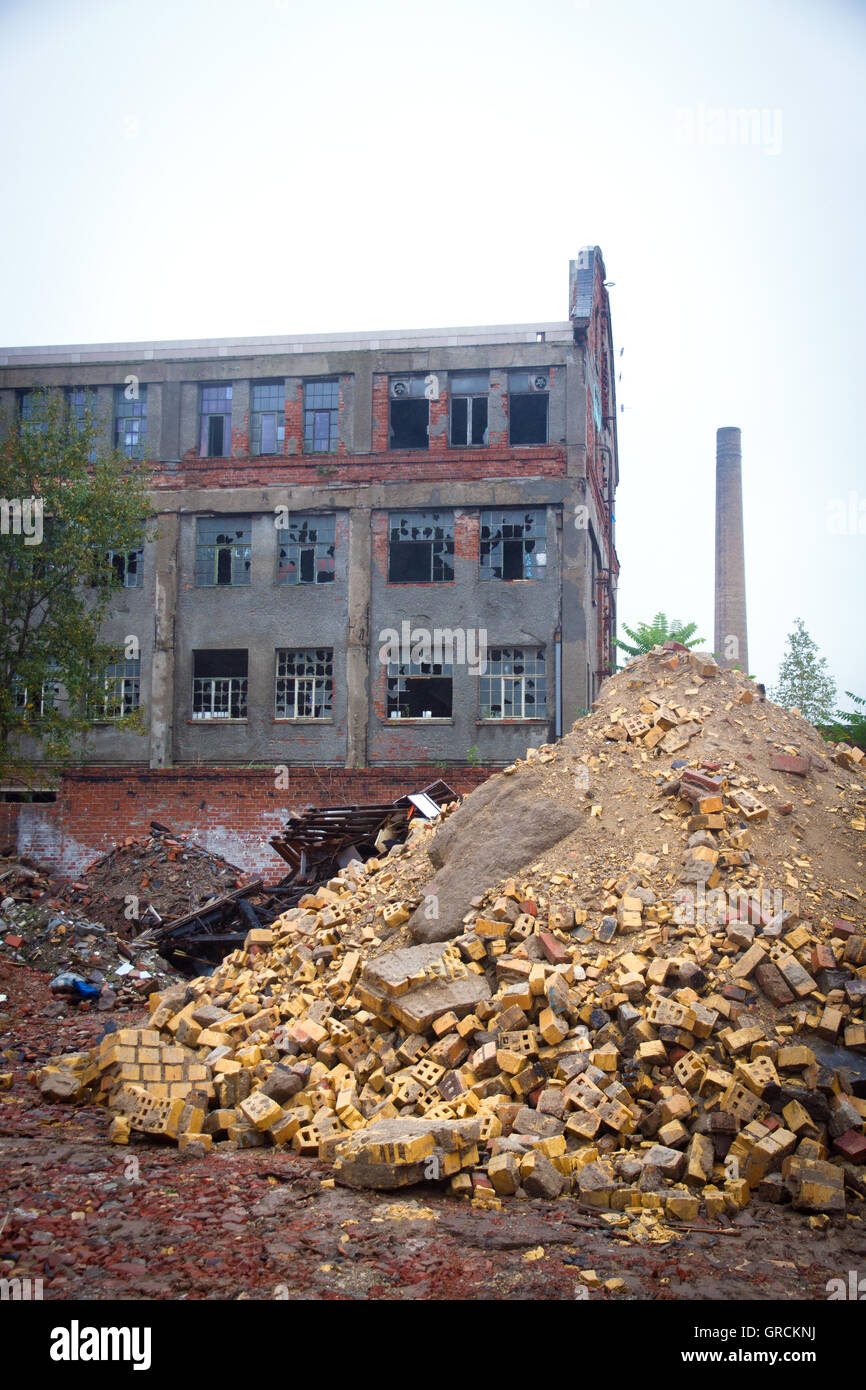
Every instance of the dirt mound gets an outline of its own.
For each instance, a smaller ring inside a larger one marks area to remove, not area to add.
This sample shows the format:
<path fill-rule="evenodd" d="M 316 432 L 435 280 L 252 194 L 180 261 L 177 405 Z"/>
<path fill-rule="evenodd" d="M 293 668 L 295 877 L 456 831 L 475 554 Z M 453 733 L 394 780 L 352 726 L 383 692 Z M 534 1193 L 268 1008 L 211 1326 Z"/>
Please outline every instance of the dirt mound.
<path fill-rule="evenodd" d="M 538 861 L 540 870 L 568 874 L 568 899 L 594 916 L 602 915 L 607 877 L 619 878 L 637 849 L 658 858 L 656 867 L 642 874 L 643 887 L 663 892 L 680 880 L 694 803 L 677 797 L 684 769 L 707 772 L 729 791 L 755 797 L 767 814 L 740 814 L 730 829 L 747 831 L 751 838 L 743 863 L 719 870 L 726 886 L 794 899 L 805 916 L 829 915 L 853 906 L 863 918 L 866 784 L 851 753 L 839 752 L 799 715 L 761 699 L 758 687 L 738 672 L 720 671 L 710 657 L 661 650 L 636 661 L 605 684 L 590 716 L 578 722 L 561 742 L 535 750 L 475 791 L 431 842 L 430 859 L 437 873 L 428 891 L 444 883 L 438 938 L 420 908 L 410 926 L 419 941 L 459 935 L 473 896 L 496 881 L 487 871 L 489 863 L 503 864 L 502 878 Z M 568 836 L 559 829 L 573 816 L 582 824 Z M 545 839 L 549 826 L 548 851 L 539 857 L 536 846 Z"/>

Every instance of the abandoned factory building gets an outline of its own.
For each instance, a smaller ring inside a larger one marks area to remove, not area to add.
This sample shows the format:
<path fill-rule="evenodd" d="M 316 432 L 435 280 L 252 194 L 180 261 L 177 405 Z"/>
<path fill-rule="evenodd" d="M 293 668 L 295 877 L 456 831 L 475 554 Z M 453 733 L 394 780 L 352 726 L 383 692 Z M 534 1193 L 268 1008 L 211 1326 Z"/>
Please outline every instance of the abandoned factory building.
<path fill-rule="evenodd" d="M 0 401 L 6 412 L 27 412 L 28 392 L 43 387 L 65 390 L 73 412 L 89 399 L 110 443 L 149 468 L 157 534 L 134 553 L 115 557 L 124 585 L 106 623 L 106 637 L 120 645 L 135 636 L 140 654 L 108 672 L 114 712 L 145 708 L 145 737 L 103 718 L 93 724 L 72 777 L 101 779 L 131 785 L 167 786 L 182 773 L 188 801 L 205 811 L 215 792 L 197 793 L 193 782 L 223 768 L 223 783 L 241 770 L 288 768 L 298 790 L 288 800 L 328 800 L 323 774 L 335 800 L 372 799 L 442 775 L 463 786 L 562 732 L 590 705 L 613 662 L 618 564 L 613 533 L 618 467 L 612 331 L 602 252 L 588 246 L 570 263 L 568 317 L 561 322 L 346 335 L 0 349 Z"/>

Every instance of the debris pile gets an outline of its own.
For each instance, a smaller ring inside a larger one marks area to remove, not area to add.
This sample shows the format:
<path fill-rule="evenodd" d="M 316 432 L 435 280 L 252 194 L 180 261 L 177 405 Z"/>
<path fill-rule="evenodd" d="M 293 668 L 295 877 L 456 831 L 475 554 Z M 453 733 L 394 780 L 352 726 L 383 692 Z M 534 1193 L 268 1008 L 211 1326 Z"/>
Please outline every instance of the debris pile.
<path fill-rule="evenodd" d="M 136 940 L 136 945 L 152 945 L 183 974 L 204 973 L 223 959 L 231 948 L 242 943 L 251 927 L 268 926 L 282 913 L 298 904 L 310 885 L 325 882 L 351 861 L 362 861 L 405 841 L 410 817 L 417 810 L 428 819 L 439 814 L 439 800 L 453 799 L 455 792 L 441 780 L 419 792 L 401 798 L 395 803 L 357 805 L 331 808 L 312 807 L 290 819 L 280 834 L 271 837 L 270 843 L 291 868 L 287 874 L 274 886 L 265 886 L 259 878 L 199 906 L 184 915 L 158 927 L 148 927 Z"/>
<path fill-rule="evenodd" d="M 128 936 L 146 925 L 166 922 L 191 912 L 202 903 L 219 897 L 243 884 L 245 876 L 240 869 L 193 842 L 187 835 L 175 832 L 154 821 L 147 837 L 141 841 L 129 836 L 113 850 L 90 865 L 79 878 L 64 890 L 62 899 Z"/>
<path fill-rule="evenodd" d="M 177 974 L 154 949 L 140 949 L 124 939 L 123 935 L 76 913 L 58 909 L 56 900 L 47 898 L 37 903 L 21 904 L 5 912 L 6 930 L 2 938 L 2 960 L 25 964 L 50 973 L 52 992 L 73 1003 L 89 1000 L 100 1010 L 139 1004 L 155 990 L 164 989 L 177 980 Z"/>
<path fill-rule="evenodd" d="M 23 855 L 8 855 L 0 858 L 0 911 L 6 913 L 18 903 L 26 903 L 38 901 L 51 887 L 50 877 L 47 871 L 29 856 Z"/>
<path fill-rule="evenodd" d="M 435 821 L 412 820 L 407 841 L 363 863 L 353 860 L 265 927 L 254 927 L 211 974 L 153 994 L 147 1026 L 115 1032 L 93 1052 L 55 1059 L 35 1077 L 44 1092 L 100 1101 L 112 1110 L 112 1139 L 128 1143 L 133 1131 L 168 1136 L 193 1155 L 224 1141 L 246 1148 L 273 1143 L 333 1163 L 337 1182 L 385 1189 L 446 1180 L 450 1191 L 494 1208 L 509 1198 L 573 1195 L 616 1227 L 730 1218 L 755 1197 L 812 1213 L 816 1225 L 858 1207 L 866 1192 L 866 904 L 862 880 L 865 791 L 861 760 L 828 746 L 801 717 L 760 700 L 757 687 L 739 673 L 719 671 L 712 659 L 668 643 L 607 682 L 593 712 L 560 743 L 534 750 Z M 558 808 L 545 844 L 545 807 Z"/>

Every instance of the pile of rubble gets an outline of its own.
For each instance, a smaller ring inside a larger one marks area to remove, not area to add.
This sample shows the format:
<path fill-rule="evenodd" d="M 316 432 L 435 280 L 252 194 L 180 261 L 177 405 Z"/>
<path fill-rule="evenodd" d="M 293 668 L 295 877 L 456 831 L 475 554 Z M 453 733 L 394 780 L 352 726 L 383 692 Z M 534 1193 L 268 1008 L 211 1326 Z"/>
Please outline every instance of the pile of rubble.
<path fill-rule="evenodd" d="M 17 904 L 38 901 L 51 887 L 50 876 L 39 864 L 27 855 L 10 855 L 0 857 L 0 911 L 7 912 Z"/>
<path fill-rule="evenodd" d="M 412 821 L 407 842 L 363 863 L 354 860 L 266 927 L 254 928 L 211 974 L 153 995 L 147 1026 L 113 1033 L 93 1052 L 54 1059 L 34 1078 L 47 1095 L 108 1105 L 113 1141 L 127 1143 L 133 1131 L 168 1136 L 193 1155 L 226 1141 L 242 1147 L 282 1145 L 332 1163 L 338 1183 L 387 1189 L 430 1180 L 490 1207 L 509 1197 L 574 1195 L 615 1226 L 730 1217 L 755 1197 L 816 1214 L 855 1213 L 866 1192 L 866 924 L 862 864 L 866 788 L 856 751 L 832 749 L 801 717 L 760 700 L 758 688 L 737 672 L 720 672 L 712 659 L 670 645 L 636 661 L 606 684 L 594 712 L 557 745 L 534 750 L 435 821 Z"/>
<path fill-rule="evenodd" d="M 4 912 L 6 930 L 2 938 L 2 959 L 27 965 L 50 974 L 52 991 L 59 997 L 73 1003 L 88 1002 L 103 1011 L 139 1004 L 156 990 L 165 989 L 177 981 L 178 975 L 154 949 L 140 949 L 106 926 L 57 907 L 54 899 L 44 899 L 39 903 L 20 904 Z"/>
<path fill-rule="evenodd" d="M 176 833 L 154 821 L 145 839 L 127 838 L 113 850 L 90 865 L 78 879 L 65 888 L 62 899 L 70 905 L 83 909 L 106 925 L 128 935 L 148 925 L 157 925 L 186 915 L 205 902 L 222 896 L 243 884 L 245 876 L 240 869 L 194 842 L 186 834 Z"/>

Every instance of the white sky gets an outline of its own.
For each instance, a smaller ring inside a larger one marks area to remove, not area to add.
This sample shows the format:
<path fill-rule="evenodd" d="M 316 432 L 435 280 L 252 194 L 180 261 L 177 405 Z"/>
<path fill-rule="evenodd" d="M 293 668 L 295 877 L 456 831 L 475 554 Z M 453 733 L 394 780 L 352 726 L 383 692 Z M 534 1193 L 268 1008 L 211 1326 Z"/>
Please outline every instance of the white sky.
<path fill-rule="evenodd" d="M 787 635 L 800 615 L 843 690 L 866 694 L 862 615 L 866 583 L 864 196 L 866 6 L 853 0 L 496 0 L 303 4 L 293 0 L 7 0 L 0 4 L 0 116 L 4 133 L 1 340 L 7 345 L 363 330 L 561 320 L 567 316 L 568 259 L 584 244 L 601 245 L 610 281 L 618 363 L 621 483 L 617 510 L 621 619 L 632 625 L 657 611 L 695 620 L 712 646 L 715 430 L 737 424 L 743 432 L 750 665 L 757 678 L 774 681 Z M 765 113 L 755 138 L 717 143 L 729 112 L 743 107 Z"/>

